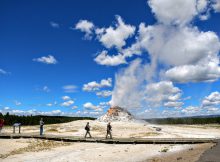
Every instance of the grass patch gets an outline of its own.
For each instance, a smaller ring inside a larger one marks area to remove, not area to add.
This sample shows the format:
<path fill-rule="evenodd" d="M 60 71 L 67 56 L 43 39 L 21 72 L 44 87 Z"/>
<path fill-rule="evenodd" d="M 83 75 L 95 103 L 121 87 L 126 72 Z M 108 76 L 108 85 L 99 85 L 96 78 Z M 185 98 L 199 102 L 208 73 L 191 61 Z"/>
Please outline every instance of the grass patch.
<path fill-rule="evenodd" d="M 160 152 L 168 152 L 169 149 L 167 147 L 163 147 L 165 148 L 162 148 Z"/>
<path fill-rule="evenodd" d="M 104 128 L 100 126 L 99 126 L 96 125 L 92 127 L 92 131 L 105 131 L 105 128 Z"/>
<path fill-rule="evenodd" d="M 64 131 L 67 132 L 78 132 L 78 130 L 66 130 L 68 131 Z"/>
<path fill-rule="evenodd" d="M 157 136 L 161 134 L 157 132 L 140 132 L 142 133 L 135 134 L 131 134 L 132 139 L 133 138 L 138 137 L 145 137 L 148 136 L 146 137 L 151 136 Z"/>
<path fill-rule="evenodd" d="M 4 159 L 12 155 L 21 154 L 25 152 L 37 152 L 45 150 L 51 150 L 49 149 L 61 146 L 65 146 L 70 145 L 70 143 L 62 142 L 53 141 L 43 140 L 34 140 L 32 141 L 31 141 L 29 145 L 27 147 L 21 148 L 14 150 L 9 153 L 5 154 L 0 154 L 0 158 L 3 159 Z"/>
<path fill-rule="evenodd" d="M 54 128 L 51 128 L 46 131 L 50 132 L 60 132 L 58 130 Z"/>

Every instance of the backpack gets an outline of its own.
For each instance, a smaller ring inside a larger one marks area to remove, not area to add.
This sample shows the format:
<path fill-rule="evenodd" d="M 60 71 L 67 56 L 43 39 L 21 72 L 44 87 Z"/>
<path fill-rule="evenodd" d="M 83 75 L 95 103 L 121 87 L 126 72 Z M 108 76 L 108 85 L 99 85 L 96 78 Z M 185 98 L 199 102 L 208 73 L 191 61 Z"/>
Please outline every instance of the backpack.
<path fill-rule="evenodd" d="M 111 125 L 108 125 L 107 128 L 108 131 L 111 131 L 112 128 Z"/>
<path fill-rule="evenodd" d="M 85 130 L 88 131 L 89 129 L 89 127 L 87 126 L 85 126 Z"/>

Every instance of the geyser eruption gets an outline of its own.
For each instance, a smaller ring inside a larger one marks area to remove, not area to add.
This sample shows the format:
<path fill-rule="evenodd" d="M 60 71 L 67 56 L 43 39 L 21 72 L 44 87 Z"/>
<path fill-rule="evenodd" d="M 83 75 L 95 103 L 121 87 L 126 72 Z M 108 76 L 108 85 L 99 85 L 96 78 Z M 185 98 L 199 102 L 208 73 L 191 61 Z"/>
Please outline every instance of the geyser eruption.
<path fill-rule="evenodd" d="M 148 108 L 158 108 L 162 106 L 173 108 L 177 109 L 183 106 L 182 92 L 179 88 L 174 86 L 174 84 L 170 81 L 165 81 L 153 82 L 152 77 L 156 78 L 157 73 L 153 71 L 157 69 L 153 66 L 148 64 L 143 64 L 140 59 L 136 59 L 126 68 L 120 71 L 116 74 L 115 81 L 115 86 L 112 93 L 112 98 L 110 102 L 111 107 L 118 106 L 130 111 L 134 115 L 136 116 L 138 112 L 144 112 Z M 150 114 L 157 117 L 157 111 L 154 111 L 154 114 Z"/>
<path fill-rule="evenodd" d="M 115 77 L 115 85 L 112 94 L 112 98 L 110 102 L 110 106 L 111 106 L 105 115 L 101 116 L 98 120 L 103 122 L 116 121 L 122 121 L 127 122 L 136 121 L 134 117 L 129 111 L 129 110 L 133 110 L 142 107 L 144 93 L 143 87 L 147 77 L 149 76 L 145 74 L 147 74 L 148 66 L 146 65 L 141 64 L 141 60 L 140 59 L 136 59 L 126 68 L 123 69 L 118 72 Z"/>
<path fill-rule="evenodd" d="M 111 107 L 118 106 L 128 109 L 137 108 L 141 108 L 144 97 L 144 82 L 146 82 L 147 78 L 149 75 L 148 70 L 149 72 L 149 66 L 147 65 L 142 65 L 140 59 L 136 59 L 126 68 L 118 72 L 115 77 L 115 86 L 112 93 L 112 98 L 110 102 Z"/>

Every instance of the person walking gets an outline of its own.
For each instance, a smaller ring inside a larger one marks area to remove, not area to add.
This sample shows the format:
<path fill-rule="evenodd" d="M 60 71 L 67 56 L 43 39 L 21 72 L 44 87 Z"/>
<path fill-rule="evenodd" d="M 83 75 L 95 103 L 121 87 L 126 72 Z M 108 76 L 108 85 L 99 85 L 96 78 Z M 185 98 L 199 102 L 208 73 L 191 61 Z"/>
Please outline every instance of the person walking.
<path fill-rule="evenodd" d="M 88 134 L 91 139 L 92 137 L 90 133 L 90 126 L 88 121 L 85 127 L 86 132 L 85 137 L 86 139 L 87 135 Z"/>
<path fill-rule="evenodd" d="M 107 139 L 109 134 L 110 138 L 111 140 L 112 138 L 112 132 L 111 134 L 112 130 L 112 127 L 110 121 L 107 125 L 107 130 L 106 139 Z"/>
<path fill-rule="evenodd" d="M 0 134 L 2 130 L 2 129 L 4 125 L 4 119 L 0 119 Z"/>
<path fill-rule="evenodd" d="M 44 123 L 43 118 L 41 118 L 39 123 L 40 125 L 40 135 L 43 135 L 43 129 Z"/>

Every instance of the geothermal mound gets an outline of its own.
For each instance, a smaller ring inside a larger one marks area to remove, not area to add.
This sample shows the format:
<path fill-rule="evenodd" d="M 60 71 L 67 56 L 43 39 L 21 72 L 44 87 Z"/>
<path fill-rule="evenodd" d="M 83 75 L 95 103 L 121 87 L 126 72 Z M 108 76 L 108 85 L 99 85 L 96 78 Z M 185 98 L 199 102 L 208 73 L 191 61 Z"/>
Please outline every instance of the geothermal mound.
<path fill-rule="evenodd" d="M 124 109 L 120 107 L 116 106 L 112 107 L 110 107 L 106 114 L 102 116 L 97 119 L 98 120 L 102 122 L 106 122 L 119 121 L 123 121 L 127 122 L 129 121 L 133 121 L 135 120 L 133 116 L 132 117 L 131 113 Z"/>

